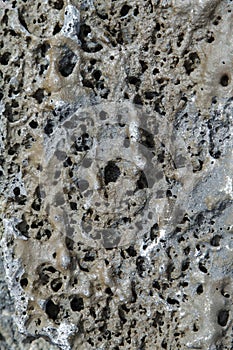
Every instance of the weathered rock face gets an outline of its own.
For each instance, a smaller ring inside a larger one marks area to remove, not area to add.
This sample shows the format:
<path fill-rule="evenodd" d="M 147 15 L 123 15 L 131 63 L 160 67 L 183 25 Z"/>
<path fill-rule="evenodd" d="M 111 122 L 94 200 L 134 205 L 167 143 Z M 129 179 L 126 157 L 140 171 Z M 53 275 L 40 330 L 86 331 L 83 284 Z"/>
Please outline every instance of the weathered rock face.
<path fill-rule="evenodd" d="M 0 60 L 1 160 L 1 188 L 2 218 L 1 249 L 0 348 L 5 349 L 154 349 L 232 349 L 232 297 L 233 203 L 232 196 L 233 156 L 232 39 L 232 2 L 227 0 L 183 1 L 111 1 L 51 0 L 40 2 L 1 0 L 0 4 L 1 42 Z"/>

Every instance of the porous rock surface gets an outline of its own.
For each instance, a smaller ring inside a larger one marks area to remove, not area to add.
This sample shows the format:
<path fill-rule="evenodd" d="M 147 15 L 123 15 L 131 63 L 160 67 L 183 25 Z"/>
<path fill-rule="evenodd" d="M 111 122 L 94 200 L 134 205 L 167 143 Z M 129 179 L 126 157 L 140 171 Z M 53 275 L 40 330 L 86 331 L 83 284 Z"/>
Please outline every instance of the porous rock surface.
<path fill-rule="evenodd" d="M 1 178 L 1 244 L 0 349 L 89 349 L 120 350 L 200 349 L 207 350 L 233 349 L 232 310 L 233 195 L 232 188 L 233 162 L 233 114 L 232 69 L 233 61 L 232 24 L 232 0 L 139 0 L 135 1 L 49 0 L 40 1 L 18 0 L 0 0 L 0 44 Z"/>

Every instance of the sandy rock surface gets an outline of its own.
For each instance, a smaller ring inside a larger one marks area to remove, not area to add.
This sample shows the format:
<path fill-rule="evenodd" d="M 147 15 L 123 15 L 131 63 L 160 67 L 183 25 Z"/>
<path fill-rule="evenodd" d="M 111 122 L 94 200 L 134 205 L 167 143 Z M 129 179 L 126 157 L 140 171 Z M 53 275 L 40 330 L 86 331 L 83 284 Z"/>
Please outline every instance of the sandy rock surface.
<path fill-rule="evenodd" d="M 232 188 L 233 166 L 233 95 L 232 71 L 233 59 L 232 20 L 233 6 L 231 0 L 138 0 L 132 1 L 72 0 L 14 1 L 0 0 L 0 153 L 1 218 L 0 235 L 0 349 L 125 350 L 174 350 L 178 349 L 229 350 L 233 348 L 232 315 L 233 192 Z"/>

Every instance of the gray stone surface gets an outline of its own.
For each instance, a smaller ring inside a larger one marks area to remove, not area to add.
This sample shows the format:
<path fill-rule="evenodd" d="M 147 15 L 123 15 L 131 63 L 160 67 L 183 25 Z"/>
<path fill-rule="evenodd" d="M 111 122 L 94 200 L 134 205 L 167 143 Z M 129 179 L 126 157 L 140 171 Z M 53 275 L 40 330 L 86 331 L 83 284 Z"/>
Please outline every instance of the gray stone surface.
<path fill-rule="evenodd" d="M 0 349 L 94 349 L 113 350 L 126 349 L 139 350 L 182 349 L 233 350 L 232 307 L 233 194 L 232 189 L 233 162 L 232 21 L 233 2 L 225 0 L 98 1 L 62 0 L 34 1 L 6 1 L 0 0 L 0 107 L 1 119 L 0 160 L 1 202 L 0 327 Z"/>

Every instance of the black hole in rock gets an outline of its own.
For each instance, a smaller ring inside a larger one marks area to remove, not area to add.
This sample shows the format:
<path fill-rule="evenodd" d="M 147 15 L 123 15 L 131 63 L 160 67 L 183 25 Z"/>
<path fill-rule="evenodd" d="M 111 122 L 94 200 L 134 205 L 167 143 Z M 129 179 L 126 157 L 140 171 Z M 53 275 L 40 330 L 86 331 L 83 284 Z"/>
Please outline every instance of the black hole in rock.
<path fill-rule="evenodd" d="M 121 17 L 122 17 L 126 16 L 131 8 L 131 7 L 127 5 L 123 5 L 120 12 Z"/>
<path fill-rule="evenodd" d="M 110 90 L 106 88 L 104 88 L 104 91 L 100 92 L 100 96 L 105 99 L 107 99 L 109 94 Z"/>
<path fill-rule="evenodd" d="M 141 275 L 141 278 L 143 273 L 146 269 L 145 264 L 145 258 L 141 256 L 140 256 L 136 259 L 136 263 L 137 271 L 140 277 Z"/>
<path fill-rule="evenodd" d="M 77 209 L 77 203 L 75 202 L 70 202 L 70 206 L 71 210 L 72 210 L 76 211 Z"/>
<path fill-rule="evenodd" d="M 179 304 L 179 301 L 175 299 L 168 297 L 167 300 L 168 303 L 172 305 Z"/>
<path fill-rule="evenodd" d="M 143 102 L 141 96 L 138 94 L 137 93 L 134 97 L 133 102 L 134 104 L 143 105 Z"/>
<path fill-rule="evenodd" d="M 32 120 L 29 124 L 29 125 L 32 129 L 36 129 L 38 126 L 38 125 L 37 121 Z"/>
<path fill-rule="evenodd" d="M 94 261 L 95 259 L 95 255 L 94 257 L 93 253 L 89 252 L 87 252 L 84 257 L 83 260 L 86 261 Z"/>
<path fill-rule="evenodd" d="M 19 36 L 19 34 L 14 31 L 15 30 L 9 29 L 9 34 L 14 37 Z"/>
<path fill-rule="evenodd" d="M 20 280 L 20 284 L 22 288 L 23 288 L 27 287 L 28 283 L 28 279 L 27 278 L 23 278 Z"/>
<path fill-rule="evenodd" d="M 54 292 L 57 292 L 62 286 L 62 282 L 60 278 L 58 279 L 54 279 L 51 283 L 51 287 Z"/>
<path fill-rule="evenodd" d="M 40 50 L 41 54 L 42 57 L 46 57 L 45 56 L 50 47 L 51 46 L 47 43 L 42 43 L 44 44 L 39 45 L 37 49 Z"/>
<path fill-rule="evenodd" d="M 130 257 L 134 257 L 137 256 L 137 253 L 133 246 L 128 246 L 130 247 L 126 249 L 126 251 Z"/>
<path fill-rule="evenodd" d="M 55 35 L 60 32 L 61 28 L 59 24 L 60 23 L 57 23 L 54 28 L 53 33 L 53 35 Z"/>
<path fill-rule="evenodd" d="M 94 66 L 96 63 L 97 62 L 96 59 L 91 59 L 90 62 L 90 64 Z"/>
<path fill-rule="evenodd" d="M 4 54 L 0 56 L 0 64 L 5 65 L 7 65 L 9 61 L 11 54 L 10 52 L 5 52 Z"/>
<path fill-rule="evenodd" d="M 204 265 L 200 262 L 199 263 L 199 267 L 200 271 L 204 272 L 202 273 L 207 273 L 208 271 Z"/>
<path fill-rule="evenodd" d="M 220 241 L 221 237 L 222 236 L 217 235 L 213 236 L 210 242 L 211 245 L 215 247 L 219 246 L 220 245 Z"/>
<path fill-rule="evenodd" d="M 19 146 L 19 144 L 17 143 L 15 144 L 11 147 L 9 148 L 8 153 L 9 155 L 13 155 L 17 153 Z"/>
<path fill-rule="evenodd" d="M 182 262 L 181 270 L 183 271 L 186 271 L 189 267 L 190 262 L 189 261 L 188 259 Z"/>
<path fill-rule="evenodd" d="M 52 273 L 55 273 L 56 271 L 56 269 L 52 266 L 48 266 L 50 267 L 46 267 L 44 270 L 48 271 Z"/>
<path fill-rule="evenodd" d="M 65 167 L 69 167 L 72 166 L 73 162 L 72 164 L 72 161 L 70 157 L 67 157 L 63 163 L 64 168 Z"/>
<path fill-rule="evenodd" d="M 131 222 L 131 218 L 125 217 L 123 217 L 120 221 L 119 219 L 119 223 L 121 221 L 126 224 L 126 223 L 130 223 Z"/>
<path fill-rule="evenodd" d="M 194 70 L 200 62 L 200 59 L 197 53 L 195 52 L 191 52 L 193 53 L 190 53 L 188 57 L 185 61 L 184 63 L 184 67 L 186 71 L 187 74 L 190 75 L 190 73 L 194 71 Z"/>
<path fill-rule="evenodd" d="M 155 144 L 154 142 L 154 138 L 152 134 L 148 131 L 142 128 L 139 128 L 140 136 L 140 138 L 139 143 L 148 148 L 154 148 Z"/>
<path fill-rule="evenodd" d="M 159 227 L 157 223 L 156 223 L 151 227 L 150 232 L 150 238 L 152 242 L 154 240 L 157 239 L 159 231 Z"/>
<path fill-rule="evenodd" d="M 129 83 L 135 85 L 135 86 L 139 86 L 141 84 L 141 80 L 138 78 L 134 76 L 129 76 L 128 79 Z"/>
<path fill-rule="evenodd" d="M 13 99 L 11 104 L 13 108 L 15 108 L 19 107 L 19 103 L 15 100 L 14 101 Z"/>
<path fill-rule="evenodd" d="M 0 341 L 1 341 L 5 342 L 6 340 L 4 336 L 0 333 Z"/>
<path fill-rule="evenodd" d="M 65 240 L 66 246 L 68 250 L 73 250 L 74 248 L 74 241 L 68 237 L 66 237 Z"/>
<path fill-rule="evenodd" d="M 54 126 L 52 121 L 53 120 L 49 119 L 48 120 L 45 127 L 44 126 L 44 130 L 45 134 L 49 135 L 53 133 L 53 126 Z"/>
<path fill-rule="evenodd" d="M 90 81 L 92 80 L 87 79 L 83 79 L 82 82 L 83 86 L 89 88 L 94 89 L 94 86 L 92 82 Z"/>
<path fill-rule="evenodd" d="M 22 221 L 16 225 L 16 227 L 22 235 L 28 238 L 29 236 L 29 225 L 28 225 L 26 220 L 23 214 L 22 219 Z"/>
<path fill-rule="evenodd" d="M 137 182 L 137 188 L 140 189 L 148 188 L 148 184 L 147 179 L 143 171 L 141 171 L 140 174 L 140 176 Z"/>
<path fill-rule="evenodd" d="M 111 296 L 113 295 L 113 293 L 111 289 L 112 288 L 107 287 L 105 290 L 106 293 Z"/>
<path fill-rule="evenodd" d="M 196 290 L 198 295 L 202 294 L 203 292 L 203 287 L 201 283 L 197 288 Z"/>
<path fill-rule="evenodd" d="M 87 36 L 91 31 L 91 30 L 90 26 L 85 24 L 81 24 L 80 27 L 79 39 L 82 41 L 85 40 L 85 39 Z"/>
<path fill-rule="evenodd" d="M 116 182 L 121 173 L 120 169 L 119 168 L 115 163 L 114 161 L 109 161 L 106 166 L 104 170 L 104 179 L 105 185 L 109 185 L 107 184 L 111 182 Z"/>
<path fill-rule="evenodd" d="M 140 65 L 141 63 L 142 73 L 144 73 L 148 68 L 148 67 L 147 63 L 142 60 L 139 60 Z"/>
<path fill-rule="evenodd" d="M 154 68 L 153 73 L 152 71 L 153 75 L 159 74 L 158 73 L 160 72 L 158 68 Z"/>
<path fill-rule="evenodd" d="M 74 296 L 70 303 L 70 304 L 72 311 L 78 311 L 78 312 L 84 309 L 84 307 L 83 298 Z"/>
<path fill-rule="evenodd" d="M 81 152 L 89 150 L 92 145 L 92 139 L 89 135 L 88 133 L 84 133 L 77 139 L 75 143 L 75 147 L 78 152 Z"/>
<path fill-rule="evenodd" d="M 40 211 L 41 205 L 40 200 L 39 202 L 36 198 L 36 200 L 33 201 L 35 202 L 33 202 L 31 207 L 36 211 Z"/>
<path fill-rule="evenodd" d="M 15 196 L 19 196 L 20 194 L 20 188 L 19 187 L 15 187 L 13 190 Z"/>
<path fill-rule="evenodd" d="M 47 229 L 45 229 L 44 234 L 45 235 L 46 235 L 48 239 L 51 237 L 51 231 Z"/>
<path fill-rule="evenodd" d="M 208 37 L 206 41 L 209 43 L 212 43 L 215 39 L 213 33 L 211 33 Z"/>
<path fill-rule="evenodd" d="M 93 75 L 93 76 L 96 80 L 97 81 L 100 79 L 101 75 L 101 71 L 99 70 L 95 70 L 92 75 Z"/>
<path fill-rule="evenodd" d="M 178 35 L 177 46 L 180 47 L 181 47 L 182 42 L 184 39 L 184 33 L 183 32 Z"/>
<path fill-rule="evenodd" d="M 136 282 L 135 281 L 131 281 L 131 291 L 132 295 L 131 302 L 134 303 L 137 301 L 136 285 Z"/>
<path fill-rule="evenodd" d="M 222 75 L 222 76 L 220 80 L 220 84 L 224 87 L 228 86 L 229 82 L 229 76 L 226 74 Z"/>
<path fill-rule="evenodd" d="M 154 280 L 152 286 L 154 288 L 158 290 L 160 290 L 160 285 L 158 281 Z"/>
<path fill-rule="evenodd" d="M 45 311 L 49 318 L 53 320 L 56 320 L 60 310 L 60 306 L 56 304 L 51 300 L 50 300 L 46 303 L 45 310 Z"/>
<path fill-rule="evenodd" d="M 221 293 L 225 298 L 230 298 L 230 294 L 224 291 L 224 288 L 223 290 L 222 288 Z"/>
<path fill-rule="evenodd" d="M 220 310 L 218 314 L 217 320 L 218 318 L 218 323 L 220 326 L 225 327 L 228 321 L 229 315 L 229 311 L 227 310 Z"/>
<path fill-rule="evenodd" d="M 149 100 L 151 100 L 155 97 L 159 95 L 158 94 L 156 91 L 146 91 L 145 94 L 145 98 Z"/>
<path fill-rule="evenodd" d="M 58 69 L 62 76 L 67 77 L 72 73 L 77 61 L 77 57 L 70 49 L 66 48 L 63 56 L 60 60 L 58 64 Z"/>
<path fill-rule="evenodd" d="M 134 16 L 137 16 L 139 13 L 138 6 L 136 6 L 136 8 L 134 10 Z"/>
<path fill-rule="evenodd" d="M 118 314 L 120 319 L 123 324 L 125 324 L 127 321 L 126 317 L 125 319 L 125 314 L 121 307 L 119 307 L 118 310 Z"/>
<path fill-rule="evenodd" d="M 42 89 L 38 89 L 32 96 L 36 99 L 39 104 L 41 104 L 43 100 L 44 96 L 44 90 Z"/>
<path fill-rule="evenodd" d="M 213 158 L 217 159 L 220 158 L 221 154 L 221 152 L 219 151 L 215 152 L 214 154 L 214 152 L 210 152 L 210 154 Z"/>
<path fill-rule="evenodd" d="M 7 11 L 9 10 L 6 10 L 4 16 L 2 16 L 1 20 L 1 24 L 5 24 L 7 27 L 8 23 L 8 18 Z"/>
<path fill-rule="evenodd" d="M 194 323 L 193 327 L 193 331 L 196 332 L 198 331 L 198 329 L 195 323 Z"/>

